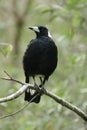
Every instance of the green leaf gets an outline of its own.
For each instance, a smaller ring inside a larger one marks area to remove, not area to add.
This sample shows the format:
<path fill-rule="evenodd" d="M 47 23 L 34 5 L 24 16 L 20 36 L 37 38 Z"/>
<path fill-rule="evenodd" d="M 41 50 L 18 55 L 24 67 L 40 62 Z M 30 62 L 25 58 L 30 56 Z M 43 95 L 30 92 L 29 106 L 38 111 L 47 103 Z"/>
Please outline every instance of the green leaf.
<path fill-rule="evenodd" d="M 8 43 L 0 43 L 0 52 L 5 56 L 6 56 L 10 53 L 12 49 L 12 45 Z"/>

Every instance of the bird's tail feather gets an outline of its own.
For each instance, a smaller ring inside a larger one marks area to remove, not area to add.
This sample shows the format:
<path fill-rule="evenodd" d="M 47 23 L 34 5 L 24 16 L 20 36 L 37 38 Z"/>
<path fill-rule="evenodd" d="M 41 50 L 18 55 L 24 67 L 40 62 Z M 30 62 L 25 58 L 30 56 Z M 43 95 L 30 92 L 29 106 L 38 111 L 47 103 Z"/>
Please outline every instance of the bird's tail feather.
<path fill-rule="evenodd" d="M 26 89 L 25 94 L 25 99 L 26 101 L 30 101 L 32 98 L 32 94 L 31 96 L 30 89 L 28 93 Z"/>
<path fill-rule="evenodd" d="M 30 101 L 32 98 L 32 96 L 30 92 L 30 91 L 29 87 L 25 92 L 25 99 L 24 97 L 25 101 Z M 29 77 L 27 75 L 25 81 L 27 83 L 29 83 Z"/>
<path fill-rule="evenodd" d="M 39 103 L 40 102 L 41 96 L 42 94 L 39 93 L 37 92 L 36 92 L 32 96 L 32 98 L 36 96 L 36 98 L 32 102 Z M 36 95 L 37 95 L 37 96 Z"/>
<path fill-rule="evenodd" d="M 38 103 L 40 102 L 40 99 L 41 99 L 41 94 L 38 93 L 38 92 L 35 91 L 34 94 L 31 95 L 30 91 L 29 92 L 25 91 L 25 100 L 29 102 L 30 100 L 32 100 L 31 102 Z M 35 98 L 34 98 L 35 97 Z M 33 98 L 34 98 L 34 99 Z M 33 100 L 32 99 L 33 99 Z"/>
<path fill-rule="evenodd" d="M 39 103 L 41 98 L 41 94 L 39 94 L 39 93 L 35 91 L 34 94 L 31 94 L 29 87 L 25 92 L 25 101 L 29 101 L 27 102 L 31 101 L 31 103 L 34 102 L 35 103 Z M 27 75 L 26 78 L 25 82 L 28 83 L 29 83 L 29 77 Z M 35 98 L 34 99 L 34 97 L 35 97 Z"/>

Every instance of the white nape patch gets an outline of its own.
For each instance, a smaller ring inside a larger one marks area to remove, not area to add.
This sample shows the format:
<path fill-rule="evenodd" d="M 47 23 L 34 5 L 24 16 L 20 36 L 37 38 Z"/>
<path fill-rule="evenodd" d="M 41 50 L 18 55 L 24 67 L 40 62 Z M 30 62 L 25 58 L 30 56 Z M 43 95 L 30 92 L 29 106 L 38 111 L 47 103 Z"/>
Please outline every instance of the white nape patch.
<path fill-rule="evenodd" d="M 34 31 L 39 32 L 40 32 L 39 28 L 37 27 L 32 27 Z"/>
<path fill-rule="evenodd" d="M 51 39 L 52 37 L 49 31 L 48 30 L 48 35 Z"/>

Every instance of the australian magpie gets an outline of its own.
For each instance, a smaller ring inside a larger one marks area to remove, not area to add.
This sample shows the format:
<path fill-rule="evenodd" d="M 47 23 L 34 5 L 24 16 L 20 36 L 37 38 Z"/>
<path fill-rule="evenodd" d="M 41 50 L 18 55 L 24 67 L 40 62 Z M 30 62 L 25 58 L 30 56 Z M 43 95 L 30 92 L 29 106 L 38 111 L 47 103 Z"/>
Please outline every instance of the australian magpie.
<path fill-rule="evenodd" d="M 34 81 L 35 84 L 35 76 L 40 75 L 44 76 L 43 77 L 43 79 L 41 79 L 41 83 L 39 87 L 42 87 L 45 83 L 46 80 L 48 80 L 49 76 L 52 74 L 55 69 L 57 65 L 58 57 L 57 58 L 58 53 L 57 48 L 49 32 L 47 27 L 42 26 L 39 26 L 35 27 L 29 27 L 29 29 L 33 30 L 36 34 L 36 38 L 30 41 L 30 43 L 28 45 L 23 57 L 23 65 L 25 76 L 25 82 L 28 83 L 29 83 L 30 76 L 31 77 L 32 77 Z M 26 89 L 25 95 L 25 99 L 26 101 L 30 101 L 38 92 L 35 91 L 32 95 L 29 89 L 27 91 Z M 39 103 L 40 102 L 41 94 L 38 94 L 38 96 L 36 96 L 36 98 L 31 101 L 37 103 Z"/>

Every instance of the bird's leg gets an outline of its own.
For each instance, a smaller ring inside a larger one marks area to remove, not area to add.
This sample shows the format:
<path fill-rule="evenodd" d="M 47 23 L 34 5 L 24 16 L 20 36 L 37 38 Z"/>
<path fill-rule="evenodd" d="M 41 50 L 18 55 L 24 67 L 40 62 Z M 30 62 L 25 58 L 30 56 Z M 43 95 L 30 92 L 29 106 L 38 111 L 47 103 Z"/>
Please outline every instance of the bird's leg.
<path fill-rule="evenodd" d="M 43 81 L 41 76 L 40 78 L 41 84 L 39 86 L 40 90 L 42 90 L 42 93 L 47 91 L 45 89 L 44 86 L 46 79 L 45 77 Z"/>
<path fill-rule="evenodd" d="M 43 84 L 43 82 L 42 77 L 38 77 L 40 78 L 41 85 L 39 87 Z"/>
<path fill-rule="evenodd" d="M 41 76 L 40 78 L 41 84 L 39 86 L 42 90 L 44 87 L 45 79 L 45 77 L 43 81 Z"/>
<path fill-rule="evenodd" d="M 38 89 L 38 85 L 36 84 L 35 77 L 33 75 L 34 85 L 35 89 Z"/>

